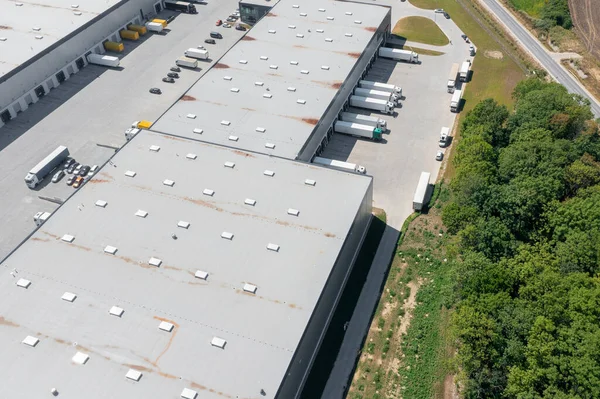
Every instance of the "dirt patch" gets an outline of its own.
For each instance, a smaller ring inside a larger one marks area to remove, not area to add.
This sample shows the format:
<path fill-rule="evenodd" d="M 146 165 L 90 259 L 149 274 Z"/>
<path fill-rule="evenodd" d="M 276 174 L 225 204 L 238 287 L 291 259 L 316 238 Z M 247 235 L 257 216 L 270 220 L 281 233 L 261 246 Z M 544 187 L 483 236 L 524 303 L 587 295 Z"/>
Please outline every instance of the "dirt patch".
<path fill-rule="evenodd" d="M 316 125 L 318 123 L 318 119 L 314 118 L 302 118 L 302 121 L 308 124 L 312 125 Z"/>
<path fill-rule="evenodd" d="M 382 311 L 382 317 L 386 318 L 390 313 L 393 310 L 397 307 L 397 303 L 396 302 L 390 303 L 392 302 L 386 302 Z"/>
<path fill-rule="evenodd" d="M 503 59 L 504 56 L 502 52 L 498 51 L 485 50 L 484 55 L 486 58 L 495 59 Z"/>
<path fill-rule="evenodd" d="M 188 95 L 184 95 L 179 99 L 182 101 L 196 101 L 196 98 L 192 96 Z"/>
<path fill-rule="evenodd" d="M 459 399 L 460 397 L 455 383 L 454 382 L 454 375 L 447 375 L 444 381 L 444 384 L 443 399 Z"/>
<path fill-rule="evenodd" d="M 92 179 L 88 182 L 92 184 L 96 184 L 109 183 L 110 181 L 106 179 Z"/>
<path fill-rule="evenodd" d="M 9 26 L 1 25 L 0 26 L 0 30 L 12 30 L 13 28 Z"/>
<path fill-rule="evenodd" d="M 213 68 L 218 69 L 226 69 L 230 68 L 230 66 L 226 64 L 222 63 L 216 63 Z"/>
<path fill-rule="evenodd" d="M 246 35 L 240 40 L 247 41 L 253 41 L 257 40 L 255 38 L 248 35 Z"/>
<path fill-rule="evenodd" d="M 342 82 L 334 82 L 330 84 L 330 87 L 337 90 L 342 86 Z"/>
<path fill-rule="evenodd" d="M 600 59 L 600 8 L 598 5 L 597 0 L 568 0 L 569 7 L 574 24 L 575 30 L 581 38 L 588 51 L 594 55 L 598 59 Z"/>

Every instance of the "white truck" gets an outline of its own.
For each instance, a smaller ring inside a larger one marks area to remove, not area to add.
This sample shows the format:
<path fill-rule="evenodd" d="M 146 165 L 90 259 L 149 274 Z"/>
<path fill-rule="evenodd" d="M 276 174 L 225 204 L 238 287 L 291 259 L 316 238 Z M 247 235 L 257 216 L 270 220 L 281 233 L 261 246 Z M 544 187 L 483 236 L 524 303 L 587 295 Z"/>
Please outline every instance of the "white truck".
<path fill-rule="evenodd" d="M 447 85 L 447 92 L 449 93 L 453 93 L 456 87 L 457 77 L 458 72 L 459 68 L 459 64 L 455 62 L 452 66 L 448 80 Z"/>
<path fill-rule="evenodd" d="M 49 212 L 39 212 L 35 214 L 33 219 L 36 225 L 37 226 L 41 226 L 51 215 L 51 213 Z"/>
<path fill-rule="evenodd" d="M 389 114 L 393 114 L 395 105 L 391 102 L 379 99 L 378 99 L 353 95 L 350 98 L 350 106 L 354 107 L 367 109 L 374 110 Z"/>
<path fill-rule="evenodd" d="M 87 62 L 91 64 L 106 66 L 109 67 L 119 67 L 120 61 L 118 57 L 93 53 L 86 55 Z"/>
<path fill-rule="evenodd" d="M 29 172 L 24 179 L 27 186 L 31 189 L 35 188 L 51 171 L 61 164 L 69 156 L 69 152 L 66 146 L 60 146 L 46 157 L 33 168 Z"/>
<path fill-rule="evenodd" d="M 192 48 L 188 48 L 185 52 L 185 56 L 191 58 L 203 60 L 208 60 L 209 58 L 209 53 L 207 50 L 203 49 Z"/>
<path fill-rule="evenodd" d="M 452 97 L 450 107 L 451 112 L 457 113 L 458 112 L 460 108 L 460 104 L 462 96 L 462 91 L 460 90 L 455 90 Z"/>
<path fill-rule="evenodd" d="M 344 121 L 368 125 L 379 128 L 383 130 L 387 130 L 387 122 L 384 120 L 374 116 L 365 115 L 346 112 L 342 112 L 340 115 L 340 120 Z"/>
<path fill-rule="evenodd" d="M 418 63 L 418 54 L 412 51 L 408 50 L 404 50 L 385 47 L 380 47 L 378 53 L 380 57 L 393 59 L 399 61 L 403 61 L 413 63 Z"/>
<path fill-rule="evenodd" d="M 400 101 L 400 97 L 397 94 L 389 92 L 357 87 L 359 88 L 354 88 L 354 94 L 358 96 L 365 97 L 375 98 L 385 100 L 396 104 Z"/>
<path fill-rule="evenodd" d="M 145 25 L 148 31 L 158 33 L 163 31 L 164 27 L 161 23 L 153 22 L 149 22 L 145 24 Z"/>
<path fill-rule="evenodd" d="M 334 132 L 339 133 L 368 138 L 372 140 L 379 141 L 381 140 L 382 130 L 379 128 L 368 125 L 344 121 L 336 121 L 334 124 Z"/>
<path fill-rule="evenodd" d="M 426 205 L 429 199 L 430 187 L 430 173 L 426 172 L 422 172 L 420 176 L 418 184 L 414 195 L 413 202 L 413 209 L 416 211 L 421 211 Z"/>
<path fill-rule="evenodd" d="M 443 148 L 447 146 L 449 139 L 449 135 L 450 131 L 449 127 L 442 127 L 441 129 L 439 143 L 439 147 L 441 147 Z"/>
<path fill-rule="evenodd" d="M 461 65 L 459 72 L 459 78 L 461 82 L 467 82 L 469 72 L 471 65 L 470 61 L 466 60 L 468 61 L 463 62 Z"/>
<path fill-rule="evenodd" d="M 313 163 L 329 167 L 335 169 L 339 170 L 344 171 L 354 172 L 362 174 L 366 174 L 366 167 L 352 163 L 345 162 L 326 158 L 318 157 L 314 157 Z"/>
<path fill-rule="evenodd" d="M 402 88 L 398 86 L 391 84 L 384 83 L 364 80 L 359 80 L 359 87 L 369 89 L 384 91 L 392 93 L 396 93 L 400 97 L 402 97 Z"/>
<path fill-rule="evenodd" d="M 131 140 L 133 137 L 139 133 L 141 129 L 132 127 L 125 130 L 125 137 L 127 141 Z"/>
<path fill-rule="evenodd" d="M 178 58 L 176 61 L 176 65 L 194 69 L 197 68 L 198 64 L 197 60 L 195 59 L 183 56 L 183 57 Z"/>

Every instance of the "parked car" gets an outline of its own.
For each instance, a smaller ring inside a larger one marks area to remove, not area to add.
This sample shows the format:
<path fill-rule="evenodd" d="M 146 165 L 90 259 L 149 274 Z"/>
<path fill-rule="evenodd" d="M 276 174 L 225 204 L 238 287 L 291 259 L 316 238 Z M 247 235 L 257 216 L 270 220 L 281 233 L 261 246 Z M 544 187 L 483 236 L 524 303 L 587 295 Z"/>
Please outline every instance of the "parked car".
<path fill-rule="evenodd" d="M 69 186 L 71 186 L 74 182 L 77 177 L 78 176 L 72 175 L 67 178 L 66 183 Z"/>
<path fill-rule="evenodd" d="M 56 172 L 52 178 L 52 182 L 55 183 L 59 182 L 65 175 L 65 174 L 64 170 L 58 170 L 60 171 Z"/>
<path fill-rule="evenodd" d="M 63 169 L 68 169 L 72 164 L 76 162 L 75 159 L 71 158 L 67 158 L 67 159 L 63 165 Z"/>
<path fill-rule="evenodd" d="M 220 19 L 218 19 L 215 24 L 217 26 L 219 26 L 223 24 L 222 20 Z"/>
<path fill-rule="evenodd" d="M 175 72 L 169 72 L 171 73 L 167 73 L 167 77 L 174 78 L 179 78 L 179 74 Z"/>
<path fill-rule="evenodd" d="M 73 188 L 79 188 L 82 183 L 83 183 L 84 179 L 82 176 L 77 176 L 73 184 Z"/>
<path fill-rule="evenodd" d="M 239 14 L 234 14 L 236 13 L 229 15 L 229 17 L 227 18 L 231 18 L 237 20 L 239 18 Z"/>
<path fill-rule="evenodd" d="M 148 91 L 153 94 L 158 94 L 158 95 L 162 94 L 162 91 L 158 88 L 152 88 Z"/>
<path fill-rule="evenodd" d="M 175 66 L 176 67 L 172 67 L 171 66 L 170 71 L 175 72 L 181 72 L 181 69 L 179 67 Z"/>
<path fill-rule="evenodd" d="M 86 165 L 82 167 L 79 173 L 79 176 L 83 176 L 82 177 L 86 176 L 89 172 L 91 168 L 89 168 L 91 167 Z"/>
<path fill-rule="evenodd" d="M 211 38 L 222 39 L 223 37 L 221 33 L 214 31 L 212 31 L 211 30 L 210 35 Z"/>
<path fill-rule="evenodd" d="M 93 165 L 90 169 L 89 173 L 87 174 L 89 175 L 93 175 L 91 174 L 95 173 L 98 168 L 98 165 Z"/>
<path fill-rule="evenodd" d="M 168 83 L 175 83 L 175 79 L 174 79 L 171 77 L 163 77 L 162 80 L 163 82 Z"/>
<path fill-rule="evenodd" d="M 435 160 L 436 159 L 438 161 L 442 161 L 443 159 L 444 153 L 442 151 L 438 151 L 436 154 Z"/>
<path fill-rule="evenodd" d="M 227 22 L 231 22 L 232 23 L 236 21 L 236 18 L 230 17 L 229 16 L 226 20 Z"/>
<path fill-rule="evenodd" d="M 213 39 L 205 39 L 204 42 L 208 44 L 216 44 L 215 40 Z"/>
<path fill-rule="evenodd" d="M 446 19 L 450 19 L 450 15 L 446 12 L 443 13 L 443 14 Z"/>
<path fill-rule="evenodd" d="M 79 165 L 79 163 L 75 162 L 68 167 L 67 171 L 67 173 L 72 174 L 73 174 L 75 170 Z"/>
<path fill-rule="evenodd" d="M 201 50 L 206 50 L 206 48 L 204 46 L 200 45 L 196 47 Z"/>
<path fill-rule="evenodd" d="M 232 25 L 228 23 L 226 23 L 221 26 L 224 28 L 231 28 Z"/>
<path fill-rule="evenodd" d="M 78 175 L 80 171 L 83 166 L 82 164 L 78 164 L 76 168 L 75 168 L 73 173 L 74 175 Z"/>
<path fill-rule="evenodd" d="M 239 24 L 236 24 L 235 29 L 241 31 L 245 31 L 246 29 L 245 27 Z"/>
<path fill-rule="evenodd" d="M 437 13 L 443 13 L 445 12 L 444 9 L 443 9 L 437 8 L 439 9 L 435 9 L 434 12 Z"/>

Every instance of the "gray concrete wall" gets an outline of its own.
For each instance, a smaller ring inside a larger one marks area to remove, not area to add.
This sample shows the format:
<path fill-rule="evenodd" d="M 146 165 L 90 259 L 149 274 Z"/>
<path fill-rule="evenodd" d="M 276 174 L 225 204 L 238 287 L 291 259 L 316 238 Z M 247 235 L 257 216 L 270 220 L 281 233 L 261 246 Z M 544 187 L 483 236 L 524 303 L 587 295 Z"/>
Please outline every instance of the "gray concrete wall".
<path fill-rule="evenodd" d="M 328 279 L 305 331 L 293 357 L 276 397 L 278 399 L 294 399 L 299 398 L 328 327 L 342 294 L 366 235 L 372 219 L 372 208 L 373 180 L 368 187 L 343 246 Z"/>

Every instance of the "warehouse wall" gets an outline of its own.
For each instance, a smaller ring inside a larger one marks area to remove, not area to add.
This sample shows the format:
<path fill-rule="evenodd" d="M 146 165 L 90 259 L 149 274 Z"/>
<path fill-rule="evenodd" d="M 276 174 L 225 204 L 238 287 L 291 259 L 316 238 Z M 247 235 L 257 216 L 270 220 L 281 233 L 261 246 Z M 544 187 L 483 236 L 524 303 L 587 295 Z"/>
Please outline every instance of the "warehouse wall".
<path fill-rule="evenodd" d="M 372 204 L 373 182 L 371 177 L 364 177 L 371 179 L 369 186 L 365 193 L 352 225 L 311 317 L 293 357 L 276 397 L 278 399 L 294 399 L 299 398 L 313 363 L 343 291 L 370 225 L 372 214 Z"/>

